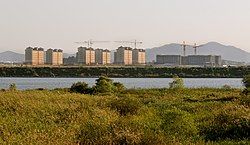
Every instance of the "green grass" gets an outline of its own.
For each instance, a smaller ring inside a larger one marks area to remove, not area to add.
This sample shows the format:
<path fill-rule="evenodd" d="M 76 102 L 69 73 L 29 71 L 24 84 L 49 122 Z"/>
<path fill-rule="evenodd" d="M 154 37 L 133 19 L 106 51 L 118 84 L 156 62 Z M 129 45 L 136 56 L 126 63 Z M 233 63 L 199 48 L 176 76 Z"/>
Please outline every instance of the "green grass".
<path fill-rule="evenodd" d="M 62 90 L 46 91 L 37 91 L 33 90 L 29 91 L 4 91 L 0 92 L 0 144 L 72 144 L 153 144 L 250 144 L 250 115 L 249 97 L 241 95 L 242 90 L 236 89 L 217 89 L 201 88 L 199 89 L 179 89 L 175 90 L 165 89 L 155 89 L 127 90 L 120 94 L 108 95 L 84 95 L 66 92 Z"/>

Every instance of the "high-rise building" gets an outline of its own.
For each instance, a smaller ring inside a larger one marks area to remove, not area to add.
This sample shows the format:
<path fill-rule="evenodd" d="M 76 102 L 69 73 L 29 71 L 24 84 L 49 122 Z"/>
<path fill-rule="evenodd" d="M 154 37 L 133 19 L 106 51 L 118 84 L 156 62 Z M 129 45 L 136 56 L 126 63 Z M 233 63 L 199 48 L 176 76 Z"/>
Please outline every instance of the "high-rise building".
<path fill-rule="evenodd" d="M 105 49 L 106 50 L 100 49 L 96 49 L 95 52 L 95 58 L 96 64 L 110 64 L 111 62 L 111 52 L 109 50 Z"/>
<path fill-rule="evenodd" d="M 95 50 L 93 48 L 79 47 L 78 49 L 77 56 L 77 60 L 78 64 L 82 64 L 87 65 L 95 64 Z"/>
<path fill-rule="evenodd" d="M 132 65 L 132 48 L 128 47 L 122 47 L 122 46 L 118 48 L 115 54 L 115 58 L 114 61 L 115 59 L 115 64 L 130 65 Z"/>
<path fill-rule="evenodd" d="M 43 48 L 39 48 L 35 47 L 37 48 L 28 47 L 27 49 L 26 47 L 25 54 L 25 63 L 29 65 L 44 65 L 44 50 Z"/>
<path fill-rule="evenodd" d="M 51 49 L 48 49 L 46 52 L 46 64 L 53 65 L 62 65 L 63 63 L 63 50 L 59 49 L 53 49 L 55 50 Z"/>
<path fill-rule="evenodd" d="M 132 58 L 133 64 L 145 64 L 146 63 L 146 59 L 145 56 L 146 58 L 145 54 L 146 56 L 145 50 L 141 49 L 133 49 L 132 54 Z"/>

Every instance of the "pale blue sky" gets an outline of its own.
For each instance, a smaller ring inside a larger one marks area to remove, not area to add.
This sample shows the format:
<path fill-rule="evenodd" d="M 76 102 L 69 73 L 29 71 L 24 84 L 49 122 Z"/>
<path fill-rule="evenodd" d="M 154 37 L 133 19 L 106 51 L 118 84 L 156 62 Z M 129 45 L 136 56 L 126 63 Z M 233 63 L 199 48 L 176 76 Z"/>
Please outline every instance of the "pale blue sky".
<path fill-rule="evenodd" d="M 97 40 L 130 40 L 137 39 L 145 42 L 141 47 L 147 48 L 158 46 L 169 43 L 180 43 L 184 40 L 191 44 L 196 43 L 205 43 L 211 41 L 216 41 L 224 44 L 236 46 L 250 52 L 250 0 L 0 0 L 0 51 L 10 50 L 24 53 L 25 46 L 40 46 L 46 48 L 50 47 L 57 48 L 63 48 L 65 52 L 72 53 L 76 51 L 77 44 L 72 43 L 76 41 L 82 41 L 90 39 Z M 109 47 L 113 49 L 121 44 L 96 44 L 95 47 Z"/>

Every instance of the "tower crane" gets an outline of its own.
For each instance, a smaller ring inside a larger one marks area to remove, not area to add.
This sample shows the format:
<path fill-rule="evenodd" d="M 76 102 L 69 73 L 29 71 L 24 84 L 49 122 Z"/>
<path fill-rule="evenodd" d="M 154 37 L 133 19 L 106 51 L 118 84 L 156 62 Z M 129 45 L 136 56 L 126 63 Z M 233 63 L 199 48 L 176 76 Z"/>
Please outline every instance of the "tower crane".
<path fill-rule="evenodd" d="M 140 44 L 144 43 L 136 40 L 132 41 L 114 41 L 117 43 L 128 43 L 133 44 L 135 49 L 137 49 L 138 44 Z"/>
<path fill-rule="evenodd" d="M 93 47 L 91 46 L 95 43 L 107 43 L 111 41 L 99 41 L 87 40 L 89 41 L 75 42 L 77 44 L 87 44 L 88 48 Z"/>
<path fill-rule="evenodd" d="M 195 42 L 194 47 L 193 45 L 195 55 L 197 55 L 197 48 L 205 46 L 203 45 L 197 45 Z"/>
<path fill-rule="evenodd" d="M 180 45 L 183 47 L 183 55 L 186 56 L 186 47 L 190 46 L 192 46 L 185 43 L 187 42 L 183 41 L 183 44 Z"/>

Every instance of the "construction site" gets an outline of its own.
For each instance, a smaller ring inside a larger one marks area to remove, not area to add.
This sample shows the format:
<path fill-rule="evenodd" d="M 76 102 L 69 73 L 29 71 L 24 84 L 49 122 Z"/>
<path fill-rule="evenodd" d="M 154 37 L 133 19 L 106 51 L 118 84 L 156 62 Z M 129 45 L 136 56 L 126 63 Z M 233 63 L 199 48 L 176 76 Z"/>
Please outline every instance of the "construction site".
<path fill-rule="evenodd" d="M 222 66 L 222 59 L 220 55 L 198 55 L 197 50 L 199 48 L 203 46 L 204 45 L 196 45 L 198 44 L 190 45 L 186 44 L 185 40 L 181 45 L 183 49 L 183 55 L 157 55 L 156 58 L 156 64 L 160 65 L 171 66 L 197 66 L 214 67 L 218 67 Z M 192 55 L 186 55 L 186 51 L 187 47 L 190 47 L 194 49 L 194 54 Z"/>
<path fill-rule="evenodd" d="M 25 65 L 36 66 L 42 66 L 46 65 L 55 66 L 139 66 L 137 65 L 145 66 L 145 65 L 177 67 L 182 67 L 186 66 L 191 67 L 221 67 L 223 61 L 220 55 L 202 55 L 198 54 L 198 49 L 205 45 L 197 45 L 196 43 L 193 45 L 186 44 L 185 40 L 180 46 L 180 49 L 182 49 L 182 54 L 168 55 L 170 54 L 156 54 L 156 62 L 148 62 L 146 59 L 146 49 L 139 49 L 138 45 L 142 44 L 142 42 L 136 40 L 132 41 L 113 41 L 116 43 L 122 44 L 126 46 L 119 46 L 116 50 L 112 51 L 108 49 L 94 48 L 92 44 L 99 43 L 110 43 L 110 41 L 97 41 L 90 40 L 86 41 L 80 42 L 75 42 L 78 46 L 75 56 L 71 56 L 64 58 L 62 49 L 49 49 L 45 52 L 43 48 L 36 48 L 28 47 L 25 51 Z M 193 54 L 189 55 L 185 55 L 188 48 L 193 48 Z"/>

